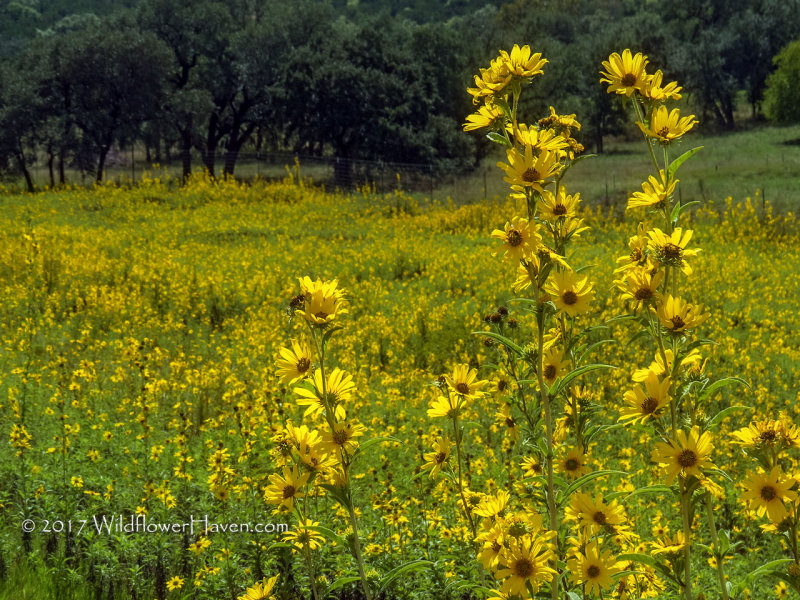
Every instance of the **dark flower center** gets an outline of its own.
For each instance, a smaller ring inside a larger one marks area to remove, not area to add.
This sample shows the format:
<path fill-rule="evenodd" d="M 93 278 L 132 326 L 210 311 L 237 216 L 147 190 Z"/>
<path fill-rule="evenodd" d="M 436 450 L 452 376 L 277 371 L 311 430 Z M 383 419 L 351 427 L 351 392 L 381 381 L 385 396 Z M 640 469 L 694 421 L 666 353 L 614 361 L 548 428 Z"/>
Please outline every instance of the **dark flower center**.
<path fill-rule="evenodd" d="M 309 359 L 305 357 L 301 357 L 298 361 L 296 367 L 298 373 L 305 373 L 310 367 L 311 363 Z"/>
<path fill-rule="evenodd" d="M 596 565 L 590 565 L 587 570 L 587 575 L 589 579 L 594 579 L 598 577 L 600 575 L 601 571 L 600 567 Z"/>
<path fill-rule="evenodd" d="M 515 561 L 512 569 L 515 576 L 522 578 L 527 578 L 531 576 L 534 572 L 534 565 L 529 559 L 525 558 L 520 558 Z"/>
<path fill-rule="evenodd" d="M 626 87 L 630 87 L 634 86 L 637 82 L 637 78 L 635 74 L 631 73 L 627 73 L 621 77 L 621 82 L 622 86 Z"/>
<path fill-rule="evenodd" d="M 671 322 L 673 323 L 673 328 L 676 332 L 677 331 L 685 327 L 686 323 L 684 321 L 679 315 L 676 315 L 671 318 Z"/>
<path fill-rule="evenodd" d="M 574 458 L 570 458 L 565 461 L 565 469 L 568 471 L 574 471 L 578 469 L 580 466 L 580 462 L 576 459 Z"/>
<path fill-rule="evenodd" d="M 668 138 L 670 131 L 669 127 L 663 127 L 657 132 L 658 136 L 665 139 Z"/>
<path fill-rule="evenodd" d="M 562 295 L 562 301 L 567 305 L 572 306 L 578 302 L 578 297 L 576 293 L 571 290 L 566 290 Z"/>
<path fill-rule="evenodd" d="M 598 524 L 599 525 L 604 525 L 607 523 L 607 519 L 605 515 L 602 511 L 599 511 L 595 512 L 592 518 L 593 518 L 594 522 Z"/>
<path fill-rule="evenodd" d="M 514 428 L 516 425 L 515 421 L 512 417 L 508 417 L 505 419 L 505 423 L 508 428 Z"/>
<path fill-rule="evenodd" d="M 443 452 L 440 452 L 435 455 L 434 460 L 437 464 L 441 464 L 444 463 L 447 458 L 447 454 Z"/>
<path fill-rule="evenodd" d="M 458 393 L 465 395 L 469 394 L 470 390 L 469 391 L 469 386 L 464 382 L 459 382 L 455 387 Z"/>
<path fill-rule="evenodd" d="M 335 431 L 332 435 L 332 440 L 336 445 L 343 446 L 350 438 L 346 431 Z"/>
<path fill-rule="evenodd" d="M 697 464 L 698 460 L 696 453 L 692 450 L 688 449 L 684 449 L 679 455 L 677 461 L 680 466 L 684 468 L 689 468 L 694 466 Z"/>
<path fill-rule="evenodd" d="M 557 370 L 555 366 L 553 365 L 546 365 L 544 369 L 544 377 L 549 380 L 551 380 L 555 378 Z"/>
<path fill-rule="evenodd" d="M 561 216 L 567 214 L 568 211 L 567 211 L 566 207 L 562 204 L 558 204 L 554 206 L 553 210 L 553 214 L 557 216 Z"/>
<path fill-rule="evenodd" d="M 634 295 L 637 300 L 643 301 L 651 299 L 653 296 L 653 292 L 650 288 L 646 287 L 642 287 L 637 289 Z"/>
<path fill-rule="evenodd" d="M 773 442 L 776 438 L 776 432 L 773 430 L 769 430 L 761 433 L 759 437 L 762 442 Z"/>
<path fill-rule="evenodd" d="M 658 407 L 658 401 L 652 397 L 648 397 L 641 405 L 641 409 L 642 413 L 646 415 L 653 415 Z"/>
<path fill-rule="evenodd" d="M 516 247 L 522 244 L 524 240 L 522 234 L 516 229 L 513 228 L 508 231 L 506 238 L 507 244 L 513 247 Z"/>
<path fill-rule="evenodd" d="M 528 168 L 522 175 L 522 180 L 525 182 L 531 183 L 542 179 L 539 173 L 533 168 Z"/>
<path fill-rule="evenodd" d="M 671 243 L 666 243 L 663 247 L 662 251 L 665 258 L 671 260 L 678 259 L 682 257 L 682 249 L 681 247 Z"/>
<path fill-rule="evenodd" d="M 295 495 L 296 489 L 294 486 L 290 485 L 286 485 L 283 489 L 283 498 L 286 499 L 293 497 Z"/>
<path fill-rule="evenodd" d="M 768 485 L 764 485 L 760 491 L 760 495 L 763 500 L 767 502 L 771 501 L 777 497 L 777 493 L 774 487 Z"/>

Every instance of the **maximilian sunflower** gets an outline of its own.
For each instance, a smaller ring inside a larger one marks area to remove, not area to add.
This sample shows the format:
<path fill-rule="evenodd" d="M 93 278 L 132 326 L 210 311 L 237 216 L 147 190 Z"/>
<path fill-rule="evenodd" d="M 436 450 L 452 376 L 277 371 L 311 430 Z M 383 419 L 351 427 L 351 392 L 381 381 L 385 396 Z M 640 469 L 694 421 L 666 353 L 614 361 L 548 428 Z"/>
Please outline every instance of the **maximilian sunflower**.
<path fill-rule="evenodd" d="M 671 484 L 679 473 L 683 477 L 695 476 L 699 479 L 703 478 L 702 469 L 713 468 L 714 466 L 710 459 L 713 449 L 711 433 L 707 431 L 700 434 L 699 427 L 695 426 L 690 430 L 688 437 L 683 430 L 678 431 L 676 438 L 669 443 L 659 442 L 652 454 L 652 459 L 667 470 L 667 483 Z"/>
<path fill-rule="evenodd" d="M 693 305 L 689 304 L 679 297 L 674 297 L 667 293 L 661 300 L 657 307 L 656 313 L 662 325 L 675 334 L 681 334 L 688 330 L 696 327 L 703 323 L 707 318 L 709 313 L 702 313 L 702 305 Z"/>
<path fill-rule="evenodd" d="M 423 455 L 423 459 L 426 461 L 422 468 L 423 470 L 427 469 L 431 469 L 429 476 L 433 479 L 447 463 L 451 450 L 451 443 L 448 436 L 437 438 L 433 447 L 433 451 Z"/>
<path fill-rule="evenodd" d="M 505 402 L 495 414 L 495 421 L 498 426 L 502 428 L 512 441 L 516 441 L 519 437 L 520 431 L 519 425 L 516 421 L 511 413 L 511 405 Z"/>
<path fill-rule="evenodd" d="M 601 552 L 596 539 L 586 545 L 584 551 L 576 554 L 567 562 L 567 570 L 572 573 L 572 578 L 575 583 L 585 585 L 585 589 L 591 594 L 602 594 L 602 590 L 609 588 L 613 585 L 612 576 L 621 571 L 610 551 Z"/>
<path fill-rule="evenodd" d="M 597 495 L 594 499 L 587 493 L 577 492 L 572 498 L 565 512 L 565 520 L 576 520 L 578 524 L 588 535 L 615 532 L 627 522 L 623 507 L 614 500 L 608 503 L 603 500 L 602 495 Z"/>
<path fill-rule="evenodd" d="M 544 287 L 544 291 L 548 294 L 558 310 L 565 312 L 571 317 L 588 312 L 594 293 L 592 286 L 587 276 L 581 276 L 573 271 L 555 272 Z"/>
<path fill-rule="evenodd" d="M 259 582 L 257 582 L 251 587 L 247 588 L 244 595 L 238 597 L 238 600 L 272 600 L 276 597 L 271 593 L 278 579 L 278 574 L 268 580 L 264 579 Z"/>
<path fill-rule="evenodd" d="M 485 380 L 478 380 L 477 369 L 471 369 L 466 363 L 454 366 L 452 374 L 444 376 L 450 390 L 456 394 L 466 399 L 476 399 L 481 397 L 485 394 L 482 390 L 489 382 Z"/>
<path fill-rule="evenodd" d="M 497 572 L 498 579 L 504 579 L 502 590 L 505 594 L 516 595 L 522 594 L 530 587 L 535 594 L 543 583 L 552 580 L 553 576 L 558 574 L 547 565 L 554 559 L 554 555 L 549 545 L 530 535 L 522 538 L 510 540 L 500 559 L 500 567 Z"/>
<path fill-rule="evenodd" d="M 668 377 L 662 380 L 653 371 L 649 371 L 644 383 L 644 389 L 638 385 L 624 394 L 624 401 L 627 405 L 622 408 L 620 420 L 627 420 L 633 423 L 644 423 L 651 418 L 658 418 L 662 409 L 670 403 L 669 389 L 672 382 Z"/>
<path fill-rule="evenodd" d="M 285 384 L 290 385 L 309 375 L 313 358 L 313 352 L 309 344 L 291 340 L 291 348 L 280 348 L 278 361 L 276 361 L 277 373 L 280 382 Z"/>
<path fill-rule="evenodd" d="M 515 132 L 512 126 L 507 126 L 508 132 L 515 136 L 516 141 L 522 146 L 531 146 L 535 154 L 544 151 L 556 152 L 566 149 L 568 145 L 567 141 L 550 128 L 539 128 L 522 123 L 520 123 Z"/>
<path fill-rule="evenodd" d="M 284 467 L 282 476 L 278 474 L 274 474 L 269 476 L 270 485 L 264 490 L 264 500 L 270 504 L 278 504 L 286 507 L 291 511 L 294 506 L 294 500 L 303 496 L 306 494 L 300 492 L 301 488 L 306 484 L 309 478 L 308 472 L 300 475 L 296 466 L 291 469 Z"/>
<path fill-rule="evenodd" d="M 648 249 L 653 259 L 663 265 L 672 266 L 679 269 L 687 276 L 692 275 L 692 269 L 686 259 L 695 256 L 701 251 L 697 248 L 691 249 L 687 247 L 694 231 L 678 227 L 671 233 L 666 233 L 657 228 L 647 233 L 649 238 Z"/>
<path fill-rule="evenodd" d="M 466 122 L 463 126 L 463 131 L 470 131 L 485 128 L 492 128 L 490 129 L 502 128 L 505 118 L 503 111 L 498 105 L 492 104 L 487 104 L 480 107 L 478 111 L 466 117 Z"/>
<path fill-rule="evenodd" d="M 552 385 L 558 377 L 564 375 L 568 368 L 570 363 L 569 358 L 564 356 L 563 350 L 553 347 L 544 353 L 543 358 L 543 369 L 542 376 L 548 385 Z"/>
<path fill-rule="evenodd" d="M 291 544 L 293 551 L 315 551 L 322 547 L 325 540 L 324 536 L 318 531 L 319 523 L 310 519 L 306 518 L 301 520 L 294 529 L 293 529 L 282 534 L 282 541 Z"/>
<path fill-rule="evenodd" d="M 668 145 L 692 129 L 694 125 L 698 123 L 694 115 L 684 117 L 680 117 L 680 110 L 676 108 L 670 111 L 663 104 L 652 111 L 650 117 L 649 126 L 637 121 L 637 125 L 646 136 L 653 138 L 663 145 Z"/>
<path fill-rule="evenodd" d="M 531 50 L 529 45 L 520 46 L 515 44 L 510 53 L 504 50 L 500 50 L 500 57 L 506 70 L 513 76 L 520 79 L 527 79 L 539 74 L 543 73 L 542 67 L 548 62 L 547 59 L 541 59 L 541 53 L 531 54 Z"/>
<path fill-rule="evenodd" d="M 561 168 L 556 152 L 542 151 L 536 156 L 532 146 L 526 144 L 523 155 L 516 147 L 507 151 L 507 157 L 508 163 L 498 162 L 497 165 L 507 173 L 504 181 L 510 183 L 515 191 L 521 191 L 528 187 L 541 193 L 545 191 L 543 187 L 548 179 L 552 178 Z"/>
<path fill-rule="evenodd" d="M 336 456 L 340 457 L 345 453 L 349 455 L 353 454 L 358 446 L 358 442 L 356 438 L 364 435 L 366 428 L 357 422 L 346 421 L 342 421 L 334 424 L 332 431 L 327 431 L 323 433 L 321 447 L 326 451 Z"/>
<path fill-rule="evenodd" d="M 338 421 L 347 418 L 344 403 L 352 398 L 356 389 L 352 376 L 338 368 L 335 368 L 323 377 L 321 368 L 316 371 L 309 387 L 295 387 L 294 390 L 298 397 L 297 402 L 299 406 L 307 406 L 305 416 L 312 416 L 330 410 Z"/>
<path fill-rule="evenodd" d="M 554 194 L 548 190 L 545 190 L 540 199 L 539 205 L 541 218 L 554 223 L 560 219 L 567 218 L 576 217 L 578 208 L 581 201 L 580 192 L 573 195 L 567 195 L 564 187 L 560 187 L 558 195 Z"/>
<path fill-rule="evenodd" d="M 303 299 L 303 307 L 295 312 L 302 316 L 310 323 L 319 326 L 328 325 L 338 317 L 348 312 L 345 307 L 344 292 L 338 286 L 338 280 L 324 281 L 318 279 L 313 281 L 307 276 L 299 280 Z"/>
<path fill-rule="evenodd" d="M 569 450 L 563 458 L 558 463 L 560 470 L 567 478 L 572 480 L 590 472 L 591 468 L 587 466 L 586 456 L 580 449 L 576 447 Z"/>
<path fill-rule="evenodd" d="M 669 100 L 680 100 L 682 96 L 679 92 L 683 89 L 674 81 L 662 87 L 663 73 L 658 69 L 648 80 L 641 94 L 647 99 L 653 102 L 663 102 Z"/>
<path fill-rule="evenodd" d="M 637 90 L 641 93 L 647 84 L 648 78 L 645 68 L 648 62 L 647 57 L 639 53 L 632 55 L 631 49 L 625 49 L 621 55 L 616 52 L 610 55 L 609 60 L 602 63 L 605 70 L 600 72 L 603 77 L 600 82 L 609 84 L 608 93 L 614 92 L 621 95 L 631 96 Z"/>
<path fill-rule="evenodd" d="M 502 253 L 503 257 L 518 261 L 535 253 L 541 243 L 542 238 L 539 232 L 539 224 L 531 223 L 525 218 L 514 216 L 510 222 L 506 222 L 503 230 L 495 229 L 490 236 L 502 243 L 493 252 L 494 256 Z"/>
<path fill-rule="evenodd" d="M 456 394 L 445 396 L 438 396 L 435 400 L 431 402 L 427 411 L 427 417 L 434 418 L 444 417 L 453 420 L 459 415 L 465 404 L 464 397 Z"/>
<path fill-rule="evenodd" d="M 631 301 L 635 308 L 650 304 L 656 301 L 660 296 L 658 289 L 662 282 L 664 277 L 663 271 L 658 271 L 654 273 L 647 267 L 641 268 L 632 268 L 627 271 L 623 280 L 616 282 L 618 287 L 622 293 L 620 297 L 621 301 Z"/>
<path fill-rule="evenodd" d="M 675 179 L 668 179 L 661 169 L 658 179 L 654 175 L 650 175 L 647 182 L 642 183 L 642 192 L 634 192 L 628 202 L 626 209 L 631 209 L 639 207 L 651 207 L 655 209 L 664 209 L 667 198 L 672 195 L 679 180 Z"/>
<path fill-rule="evenodd" d="M 784 500 L 794 501 L 797 497 L 797 493 L 791 489 L 796 483 L 795 479 L 784 475 L 779 467 L 774 467 L 769 474 L 762 471 L 748 473 L 748 479 L 743 483 L 745 490 L 741 499 L 749 501 L 751 509 L 756 509 L 759 516 L 763 516 L 765 512 L 773 523 L 780 523 L 789 514 L 784 504 Z"/>

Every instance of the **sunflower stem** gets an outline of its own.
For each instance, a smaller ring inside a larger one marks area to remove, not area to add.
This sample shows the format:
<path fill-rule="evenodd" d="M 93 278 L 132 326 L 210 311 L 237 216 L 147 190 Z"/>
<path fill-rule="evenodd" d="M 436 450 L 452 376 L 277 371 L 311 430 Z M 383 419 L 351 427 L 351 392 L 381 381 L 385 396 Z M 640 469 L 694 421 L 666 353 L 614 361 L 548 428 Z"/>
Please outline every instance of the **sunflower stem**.
<path fill-rule="evenodd" d="M 705 503 L 709 526 L 711 531 L 714 547 L 717 553 L 716 560 L 717 564 L 716 567 L 722 596 L 722 600 L 729 600 L 726 584 L 726 581 L 723 564 L 724 554 L 720 554 L 720 543 L 713 513 L 713 507 L 711 499 L 711 494 L 707 492 L 705 496 Z"/>
<path fill-rule="evenodd" d="M 461 442 L 461 436 L 458 427 L 458 417 L 456 414 L 453 418 L 454 435 L 456 444 L 457 456 L 458 478 L 459 493 L 461 497 L 463 511 L 469 523 L 473 536 L 473 542 L 477 536 L 476 528 L 467 504 L 464 492 L 462 467 Z"/>
<path fill-rule="evenodd" d="M 643 135 L 651 157 L 655 170 L 655 175 L 659 175 L 659 166 L 653 148 L 653 144 L 646 134 L 643 131 Z M 640 122 L 644 127 L 644 114 L 643 107 L 641 107 L 637 98 L 634 95 L 632 98 L 635 109 Z M 669 214 L 667 214 L 667 218 L 669 219 Z"/>
<path fill-rule="evenodd" d="M 682 523 L 685 544 L 683 552 L 684 556 L 684 596 L 685 600 L 692 600 L 691 560 L 691 522 L 689 513 L 690 511 L 691 497 L 686 487 L 684 478 L 681 478 L 679 483 L 681 492 L 680 496 Z"/>
<path fill-rule="evenodd" d="M 554 452 L 553 447 L 553 422 L 551 402 L 543 380 L 543 354 L 544 320 L 543 306 L 540 306 L 537 322 L 538 327 L 537 334 L 538 365 L 537 376 L 541 400 L 544 406 L 547 450 L 547 498 L 549 518 L 549 529 L 557 534 L 558 524 L 555 502 L 553 463 Z M 559 600 L 559 578 L 555 575 L 551 588 L 552 600 Z M 555 544 L 556 548 L 556 562 L 560 554 L 558 546 L 558 539 L 556 534 Z"/>

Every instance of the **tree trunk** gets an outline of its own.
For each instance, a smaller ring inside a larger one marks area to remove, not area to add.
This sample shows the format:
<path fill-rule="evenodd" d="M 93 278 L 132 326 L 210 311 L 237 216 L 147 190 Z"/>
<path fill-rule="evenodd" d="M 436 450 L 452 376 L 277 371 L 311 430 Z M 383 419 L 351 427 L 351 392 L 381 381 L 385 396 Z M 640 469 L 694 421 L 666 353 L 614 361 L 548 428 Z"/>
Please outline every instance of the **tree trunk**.
<path fill-rule="evenodd" d="M 110 147 L 104 146 L 100 148 L 100 152 L 97 169 L 96 176 L 96 182 L 99 183 L 101 182 L 103 178 L 104 168 L 106 160 Z"/>
<path fill-rule="evenodd" d="M 239 149 L 234 145 L 229 145 L 226 153 L 223 174 L 224 177 L 231 176 L 231 178 L 234 174 L 235 165 L 239 154 Z"/>
<path fill-rule="evenodd" d="M 212 178 L 215 177 L 215 156 L 219 141 L 218 130 L 218 117 L 213 112 L 210 118 L 205 146 L 203 153 L 203 159 L 204 165 Z"/>
<path fill-rule="evenodd" d="M 58 158 L 59 186 L 63 186 L 66 185 L 65 170 L 65 151 L 62 145 L 59 149 Z"/>
<path fill-rule="evenodd" d="M 54 155 L 52 142 L 48 142 L 47 149 L 48 158 L 47 162 L 50 188 L 55 188 L 54 165 L 55 155 Z"/>
<path fill-rule="evenodd" d="M 191 175 L 191 130 L 188 128 L 183 130 L 181 144 L 182 166 L 182 174 L 183 182 L 186 183 Z"/>
<path fill-rule="evenodd" d="M 24 154 L 22 151 L 15 152 L 18 163 L 18 165 L 25 179 L 28 192 L 33 193 L 35 190 L 35 186 L 30 172 L 27 166 Z"/>

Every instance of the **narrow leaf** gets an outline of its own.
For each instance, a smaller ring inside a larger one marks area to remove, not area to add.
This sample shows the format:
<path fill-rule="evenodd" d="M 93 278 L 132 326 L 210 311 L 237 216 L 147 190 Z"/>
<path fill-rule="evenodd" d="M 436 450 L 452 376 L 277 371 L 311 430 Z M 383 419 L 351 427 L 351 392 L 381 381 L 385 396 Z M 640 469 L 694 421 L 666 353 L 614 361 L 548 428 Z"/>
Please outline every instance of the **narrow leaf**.
<path fill-rule="evenodd" d="M 434 565 L 433 561 L 423 560 L 420 559 L 406 563 L 390 571 L 383 577 L 379 583 L 379 587 L 375 594 L 376 597 L 380 595 L 386 588 L 389 585 L 400 576 L 410 572 L 420 570 Z"/>
<path fill-rule="evenodd" d="M 481 331 L 472 332 L 473 335 L 480 335 L 488 337 L 496 340 L 516 353 L 521 356 L 524 353 L 521 347 L 508 338 L 494 332 Z"/>
<path fill-rule="evenodd" d="M 602 369 L 617 369 L 613 366 L 604 364 L 589 364 L 574 370 L 569 373 L 555 385 L 550 394 L 554 397 L 558 395 L 562 390 L 566 388 L 568 384 L 578 377 L 595 370 Z"/>
<path fill-rule="evenodd" d="M 561 504 L 575 491 L 590 481 L 600 477 L 612 474 L 628 475 L 627 472 L 614 470 L 601 470 L 588 473 L 582 476 L 567 487 L 560 503 Z"/>
<path fill-rule="evenodd" d="M 708 428 L 710 428 L 720 422 L 730 414 L 739 410 L 753 410 L 753 407 L 747 406 L 735 405 L 722 410 L 719 412 L 709 421 Z"/>
<path fill-rule="evenodd" d="M 704 147 L 700 146 L 686 152 L 674 160 L 670 165 L 668 169 L 668 178 L 672 178 L 683 163 L 690 158 L 696 153 Z"/>

